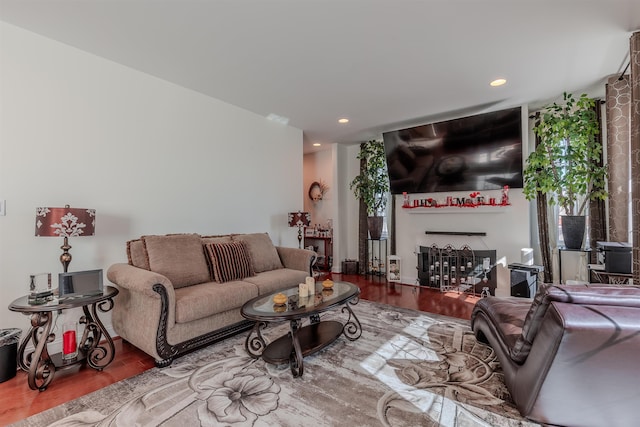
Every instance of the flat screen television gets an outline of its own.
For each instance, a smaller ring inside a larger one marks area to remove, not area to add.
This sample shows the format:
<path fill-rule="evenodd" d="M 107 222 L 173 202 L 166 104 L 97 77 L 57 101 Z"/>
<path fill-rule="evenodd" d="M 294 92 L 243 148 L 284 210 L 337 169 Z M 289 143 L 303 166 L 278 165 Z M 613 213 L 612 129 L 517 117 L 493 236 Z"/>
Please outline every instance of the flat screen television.
<path fill-rule="evenodd" d="M 477 191 L 502 189 L 506 184 L 511 188 L 523 188 L 522 139 L 522 130 L 521 107 L 509 109 L 425 125 L 384 133 L 383 137 L 391 190 L 391 194 L 463 191 Z"/>

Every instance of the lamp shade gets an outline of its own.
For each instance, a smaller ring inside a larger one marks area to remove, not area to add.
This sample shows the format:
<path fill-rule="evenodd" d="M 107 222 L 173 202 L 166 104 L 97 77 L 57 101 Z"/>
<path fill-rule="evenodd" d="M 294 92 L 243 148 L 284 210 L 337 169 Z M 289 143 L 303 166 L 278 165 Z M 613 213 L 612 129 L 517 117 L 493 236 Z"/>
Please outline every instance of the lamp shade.
<path fill-rule="evenodd" d="M 37 208 L 35 234 L 37 236 L 69 237 L 92 236 L 95 234 L 95 209 L 71 208 L 67 206 L 65 207 L 41 207 Z"/>
<path fill-rule="evenodd" d="M 288 223 L 289 227 L 299 227 L 306 226 L 310 225 L 310 214 L 307 212 L 303 212 L 297 211 L 299 212 L 293 212 L 288 214 Z"/>

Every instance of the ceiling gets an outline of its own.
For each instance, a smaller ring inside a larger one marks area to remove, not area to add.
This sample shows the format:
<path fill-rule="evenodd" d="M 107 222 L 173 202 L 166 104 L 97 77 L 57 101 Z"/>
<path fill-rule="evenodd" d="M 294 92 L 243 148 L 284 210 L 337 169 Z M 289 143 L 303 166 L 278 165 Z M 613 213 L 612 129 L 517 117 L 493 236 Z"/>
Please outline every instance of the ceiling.
<path fill-rule="evenodd" d="M 274 114 L 288 118 L 290 125 L 304 131 L 305 152 L 312 151 L 311 143 L 353 143 L 375 138 L 386 131 L 525 104 L 534 109 L 559 96 L 564 91 L 602 95 L 606 77 L 623 72 L 629 60 L 629 36 L 640 28 L 640 0 L 208 0 L 0 0 L 0 20 L 262 115 Z M 490 87 L 488 83 L 500 76 L 508 81 L 502 87 Z M 346 116 L 351 122 L 341 125 L 336 120 Z"/>

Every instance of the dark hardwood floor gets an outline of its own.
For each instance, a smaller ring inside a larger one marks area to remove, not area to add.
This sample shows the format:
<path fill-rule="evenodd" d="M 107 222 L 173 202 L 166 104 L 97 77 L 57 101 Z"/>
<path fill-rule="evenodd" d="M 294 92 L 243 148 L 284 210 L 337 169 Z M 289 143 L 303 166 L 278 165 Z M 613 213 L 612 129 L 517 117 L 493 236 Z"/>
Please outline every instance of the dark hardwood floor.
<path fill-rule="evenodd" d="M 103 372 L 98 372 L 88 367 L 79 367 L 57 372 L 54 379 L 46 391 L 40 392 L 29 389 L 26 372 L 18 371 L 15 378 L 0 384 L 0 425 L 7 425 L 107 386 L 118 381 L 141 373 L 154 366 L 153 359 L 133 346 L 119 339 L 115 339 L 116 349 L 116 358 Z M 454 293 L 442 293 L 437 290 L 426 288 L 387 282 L 385 277 L 333 274 L 333 279 L 348 281 L 361 287 L 361 299 L 465 319 L 469 319 L 473 307 L 478 298 L 473 296 Z"/>

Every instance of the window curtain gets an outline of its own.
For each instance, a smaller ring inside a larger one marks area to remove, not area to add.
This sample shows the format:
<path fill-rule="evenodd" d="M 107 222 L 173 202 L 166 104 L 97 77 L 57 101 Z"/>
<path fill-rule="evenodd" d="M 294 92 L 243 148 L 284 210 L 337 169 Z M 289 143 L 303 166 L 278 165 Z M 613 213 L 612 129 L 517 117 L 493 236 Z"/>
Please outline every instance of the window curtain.
<path fill-rule="evenodd" d="M 359 202 L 358 229 L 359 274 L 366 274 L 368 262 L 368 247 L 367 243 L 368 235 L 368 229 L 367 216 L 368 218 L 367 208 L 364 200 L 360 199 Z M 360 161 L 360 174 L 363 174 L 366 164 L 366 159 L 362 158 Z M 360 149 L 362 150 L 364 143 L 360 143 Z"/>
<path fill-rule="evenodd" d="M 589 223 L 589 242 L 591 250 L 589 263 L 597 263 L 596 241 L 606 241 L 606 209 L 604 200 L 591 200 L 589 203 L 588 219 Z M 597 99 L 594 108 L 598 121 L 600 133 L 596 135 L 596 142 L 603 148 L 602 131 L 603 127 L 601 111 L 601 101 Z M 594 166 L 601 167 L 604 161 L 603 156 L 604 149 L 602 151 L 599 159 L 593 161 Z M 587 281 L 590 281 L 588 277 Z"/>
<path fill-rule="evenodd" d="M 631 83 L 631 113 L 630 133 L 631 135 L 630 143 L 631 151 L 631 174 L 632 178 L 631 189 L 631 212 L 633 259 L 632 265 L 633 279 L 635 285 L 640 285 L 640 171 L 640 32 L 636 32 L 631 35 L 630 43 Z"/>
<path fill-rule="evenodd" d="M 630 242 L 629 220 L 631 155 L 630 144 L 631 102 L 631 90 L 630 79 L 629 75 L 619 76 L 609 77 L 606 87 L 606 118 L 607 140 L 608 188 L 608 234 L 607 241 L 620 242 Z"/>

